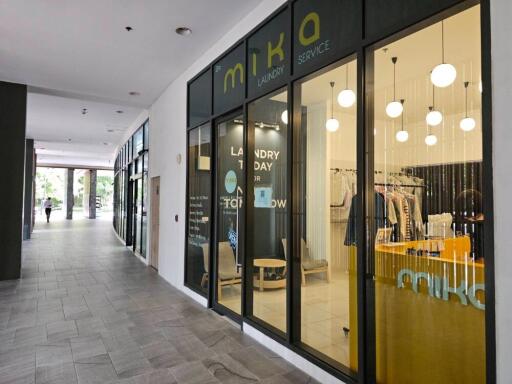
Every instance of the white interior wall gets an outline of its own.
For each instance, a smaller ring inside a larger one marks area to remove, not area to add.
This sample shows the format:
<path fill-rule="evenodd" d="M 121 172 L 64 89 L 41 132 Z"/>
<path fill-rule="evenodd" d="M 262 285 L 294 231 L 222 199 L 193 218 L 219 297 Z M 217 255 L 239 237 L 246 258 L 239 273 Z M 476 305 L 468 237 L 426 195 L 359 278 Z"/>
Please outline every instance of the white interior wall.
<path fill-rule="evenodd" d="M 159 272 L 165 279 L 178 288 L 184 290 L 185 207 L 186 175 L 185 159 L 186 153 L 186 119 L 187 81 L 197 74 L 286 1 L 284 0 L 265 0 L 244 18 L 230 31 L 215 44 L 199 59 L 174 81 L 169 86 L 150 108 L 149 114 L 150 120 L 150 177 L 159 176 L 161 184 L 160 191 L 160 232 L 159 255 Z M 175 221 L 175 215 L 178 215 L 178 222 Z"/>
<path fill-rule="evenodd" d="M 330 197 L 329 168 L 330 148 L 326 129 L 324 128 L 326 119 L 326 103 L 322 102 L 314 105 L 308 105 L 307 124 L 307 163 L 306 174 L 308 177 L 306 197 L 307 227 L 307 243 L 310 257 L 317 260 L 326 259 L 329 261 L 330 255 L 330 231 L 328 230 L 330 225 Z"/>
<path fill-rule="evenodd" d="M 493 138 L 494 215 L 495 262 L 496 322 L 497 382 L 502 384 L 512 382 L 512 366 L 510 362 L 512 350 L 512 309 L 510 295 L 512 291 L 512 258 L 510 254 L 512 247 L 512 207 L 510 198 L 512 194 L 512 174 L 510 170 L 511 158 L 512 131 L 510 127 L 510 101 L 512 97 L 512 74 L 510 70 L 510 64 L 512 60 L 512 45 L 509 40 L 512 35 L 512 25 L 509 21 L 512 17 L 512 2 L 508 0 L 494 0 L 490 2 L 491 12 L 492 66 Z"/>

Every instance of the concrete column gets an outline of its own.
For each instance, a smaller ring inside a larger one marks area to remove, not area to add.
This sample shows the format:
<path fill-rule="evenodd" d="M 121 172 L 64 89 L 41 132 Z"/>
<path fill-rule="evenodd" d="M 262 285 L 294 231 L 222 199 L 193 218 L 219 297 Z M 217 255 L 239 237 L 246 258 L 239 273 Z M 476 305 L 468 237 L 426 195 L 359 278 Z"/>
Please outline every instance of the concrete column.
<path fill-rule="evenodd" d="M 65 175 L 65 179 L 66 189 L 65 198 L 66 220 L 72 220 L 73 218 L 74 196 L 73 192 L 74 180 L 74 168 L 67 168 Z"/>
<path fill-rule="evenodd" d="M 96 190 L 97 170 L 89 170 L 84 173 L 84 213 L 87 218 L 92 219 L 96 219 Z"/>
<path fill-rule="evenodd" d="M 89 218 L 91 219 L 95 219 L 96 217 L 96 198 L 97 176 L 97 170 L 91 170 L 90 173 L 90 192 L 89 199 L 90 197 L 89 206 Z"/>
<path fill-rule="evenodd" d="M 32 230 L 32 218 L 34 206 L 33 198 L 35 169 L 34 146 L 34 139 L 27 139 L 25 142 L 25 168 L 24 191 L 23 224 L 23 240 L 30 239 Z"/>
<path fill-rule="evenodd" d="M 23 222 L 24 187 L 25 159 L 25 135 L 26 119 L 27 89 L 26 85 L 0 82 L 0 132 L 2 132 L 2 142 L 5 144 L 0 151 L 0 163 L 6 168 L 2 175 L 2 188 L 0 188 L 0 200 L 2 204 L 2 212 L 0 216 L 0 280 L 19 279 L 21 270 L 21 253 Z"/>

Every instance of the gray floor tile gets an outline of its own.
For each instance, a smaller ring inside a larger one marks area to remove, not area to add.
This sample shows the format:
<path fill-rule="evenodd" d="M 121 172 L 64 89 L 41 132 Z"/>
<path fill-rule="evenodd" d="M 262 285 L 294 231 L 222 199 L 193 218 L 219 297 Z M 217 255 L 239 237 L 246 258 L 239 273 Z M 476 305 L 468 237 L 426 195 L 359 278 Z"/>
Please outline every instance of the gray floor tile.
<path fill-rule="evenodd" d="M 36 367 L 36 384 L 72 384 L 77 383 L 77 378 L 74 365 L 73 363 L 63 363 L 60 364 L 45 366 Z"/>
<path fill-rule="evenodd" d="M 60 344 L 54 345 L 40 345 L 36 346 L 36 367 L 40 367 L 59 364 L 68 363 L 72 363 L 73 361 L 71 354 L 71 349 L 68 342 Z"/>
<path fill-rule="evenodd" d="M 75 367 L 79 384 L 104 384 L 118 379 L 118 378 L 112 364 L 75 364 Z"/>
<path fill-rule="evenodd" d="M 222 317 L 200 306 L 181 292 L 167 284 L 155 271 L 145 266 L 118 242 L 111 229 L 111 223 L 100 221 L 77 220 L 51 223 L 51 227 L 37 225 L 32 239 L 24 244 L 23 253 L 22 280 L 0 283 L 0 384 L 29 383 L 153 384 L 234 383 L 254 382 L 260 379 L 268 384 L 313 383 L 311 379 L 247 336 Z"/>

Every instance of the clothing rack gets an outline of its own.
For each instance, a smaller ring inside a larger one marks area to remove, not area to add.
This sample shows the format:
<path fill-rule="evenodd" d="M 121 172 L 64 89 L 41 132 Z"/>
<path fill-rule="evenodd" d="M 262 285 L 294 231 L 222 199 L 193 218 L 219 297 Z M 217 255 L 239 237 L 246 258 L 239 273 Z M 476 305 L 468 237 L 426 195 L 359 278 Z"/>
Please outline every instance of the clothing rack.
<path fill-rule="evenodd" d="M 375 186 L 379 186 L 400 187 L 419 188 L 426 188 L 426 186 L 424 185 L 406 184 L 388 183 L 374 183 Z"/>

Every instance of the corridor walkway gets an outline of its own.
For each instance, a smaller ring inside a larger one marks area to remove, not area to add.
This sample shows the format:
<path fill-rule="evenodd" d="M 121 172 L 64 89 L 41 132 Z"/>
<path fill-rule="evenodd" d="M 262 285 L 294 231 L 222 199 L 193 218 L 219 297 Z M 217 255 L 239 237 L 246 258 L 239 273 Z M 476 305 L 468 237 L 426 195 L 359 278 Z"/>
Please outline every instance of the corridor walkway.
<path fill-rule="evenodd" d="M 218 315 L 203 308 L 165 282 L 155 271 L 146 267 L 118 242 L 108 221 L 77 220 L 72 222 L 38 223 L 32 240 L 24 242 L 22 279 L 18 281 L 0 282 L 0 383 L 63 383 L 102 383 L 148 384 L 167 383 L 265 383 L 288 384 L 313 383 L 314 381 L 245 335 Z"/>

